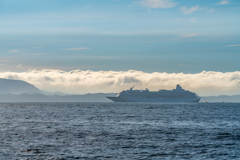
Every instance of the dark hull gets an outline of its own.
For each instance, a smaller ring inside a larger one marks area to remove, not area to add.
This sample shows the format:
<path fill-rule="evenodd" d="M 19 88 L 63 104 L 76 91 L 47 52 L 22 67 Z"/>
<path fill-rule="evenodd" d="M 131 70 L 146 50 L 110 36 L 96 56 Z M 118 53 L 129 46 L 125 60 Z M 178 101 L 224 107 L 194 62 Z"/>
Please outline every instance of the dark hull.
<path fill-rule="evenodd" d="M 144 99 L 128 98 L 112 97 L 106 97 L 109 99 L 115 102 L 184 102 L 197 103 L 201 100 L 199 99 L 152 99 L 154 98 L 150 99 L 152 98 Z"/>

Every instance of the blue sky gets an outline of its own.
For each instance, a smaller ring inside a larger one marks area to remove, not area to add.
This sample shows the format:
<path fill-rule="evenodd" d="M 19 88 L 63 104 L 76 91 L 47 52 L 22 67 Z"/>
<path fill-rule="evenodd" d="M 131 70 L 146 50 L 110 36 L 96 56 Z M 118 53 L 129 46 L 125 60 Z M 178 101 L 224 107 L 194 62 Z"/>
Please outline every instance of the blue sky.
<path fill-rule="evenodd" d="M 76 69 L 98 71 L 102 70 L 107 71 L 111 70 L 120 71 L 136 70 L 145 72 L 190 73 L 198 73 L 204 70 L 209 71 L 231 72 L 240 70 L 240 2 L 236 0 L 168 0 L 65 0 L 0 0 L 0 57 L 0 66 L 2 71 L 14 71 L 19 72 L 26 71 L 30 69 L 57 69 L 65 71 L 70 71 Z"/>

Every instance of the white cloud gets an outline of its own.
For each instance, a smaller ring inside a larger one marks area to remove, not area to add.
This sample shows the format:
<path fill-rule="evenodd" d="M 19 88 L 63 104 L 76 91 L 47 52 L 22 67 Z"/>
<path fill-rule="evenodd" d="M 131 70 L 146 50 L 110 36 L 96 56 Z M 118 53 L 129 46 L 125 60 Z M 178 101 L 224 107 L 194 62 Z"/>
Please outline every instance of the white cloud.
<path fill-rule="evenodd" d="M 187 15 L 192 13 L 196 11 L 203 11 L 211 13 L 215 11 L 215 9 L 213 8 L 207 9 L 209 8 L 202 7 L 200 8 L 197 4 L 196 6 L 189 8 L 188 8 L 185 6 L 182 7 L 181 10 L 183 14 Z"/>
<path fill-rule="evenodd" d="M 22 64 L 19 64 L 15 67 L 20 68 L 22 67 Z"/>
<path fill-rule="evenodd" d="M 199 35 L 196 33 L 192 33 L 194 34 L 188 34 L 184 35 L 181 37 L 179 38 L 183 39 L 181 38 L 185 38 L 197 36 Z"/>
<path fill-rule="evenodd" d="M 190 21 L 192 23 L 198 23 L 198 20 L 195 18 L 191 18 Z"/>
<path fill-rule="evenodd" d="M 72 51 L 78 50 L 82 50 L 89 49 L 91 48 L 81 47 L 79 48 L 70 48 L 66 50 L 74 50 Z"/>
<path fill-rule="evenodd" d="M 225 47 L 235 47 L 240 46 L 240 44 L 235 44 L 237 45 L 229 45 Z"/>
<path fill-rule="evenodd" d="M 44 53 L 29 53 L 24 55 L 31 55 L 36 56 L 47 55 Z"/>
<path fill-rule="evenodd" d="M 115 57 L 107 57 L 95 56 L 91 56 L 92 58 L 105 59 L 111 59 Z"/>
<path fill-rule="evenodd" d="M 197 6 L 197 5 L 193 7 L 188 9 L 186 6 L 183 6 L 181 9 L 182 13 L 186 14 L 184 15 L 190 14 L 200 9 L 199 6 Z"/>
<path fill-rule="evenodd" d="M 224 0 L 218 3 L 216 4 L 218 5 L 222 5 L 229 4 L 229 0 Z"/>
<path fill-rule="evenodd" d="M 136 3 L 137 3 L 144 7 L 149 8 L 171 8 L 175 6 L 176 6 L 177 3 L 175 3 L 171 0 L 143 0 L 139 1 L 136 1 Z"/>
<path fill-rule="evenodd" d="M 206 7 L 205 11 L 211 13 L 217 11 L 213 8 L 207 9 Z"/>
<path fill-rule="evenodd" d="M 0 72 L 0 78 L 13 78 L 26 81 L 34 85 L 40 89 L 52 91 L 60 91 L 70 93 L 76 93 L 80 94 L 84 93 L 105 92 L 119 92 L 130 87 L 134 85 L 138 89 L 142 89 L 149 88 L 150 90 L 169 89 L 174 89 L 176 84 L 180 84 L 183 88 L 197 93 L 200 95 L 210 95 L 233 94 L 240 94 L 240 71 L 230 72 L 225 73 L 221 72 L 207 71 L 209 72 L 204 71 L 200 73 L 193 74 L 175 73 L 156 72 L 152 73 L 148 73 L 140 71 L 131 70 L 127 71 L 107 71 L 75 70 L 68 72 L 60 70 L 53 70 L 48 69 L 44 70 L 34 70 L 23 72 Z"/>
<path fill-rule="evenodd" d="M 15 49 L 11 49 L 13 50 L 9 50 L 8 53 L 17 53 L 21 52 L 21 50 Z"/>
<path fill-rule="evenodd" d="M 9 62 L 6 60 L 0 60 L 0 62 Z"/>
<path fill-rule="evenodd" d="M 36 47 L 31 47 L 34 48 L 43 48 L 40 46 Z"/>
<path fill-rule="evenodd" d="M 184 67 L 188 65 L 182 64 L 178 64 L 179 67 Z"/>

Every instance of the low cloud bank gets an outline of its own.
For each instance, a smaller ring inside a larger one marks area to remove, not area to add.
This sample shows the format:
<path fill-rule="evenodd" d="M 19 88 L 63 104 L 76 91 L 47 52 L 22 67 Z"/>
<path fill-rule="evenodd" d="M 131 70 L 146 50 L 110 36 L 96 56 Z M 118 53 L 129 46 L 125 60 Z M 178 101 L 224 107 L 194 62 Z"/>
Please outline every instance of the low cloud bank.
<path fill-rule="evenodd" d="M 22 80 L 30 83 L 42 90 L 55 91 L 59 91 L 68 93 L 81 94 L 87 93 L 106 92 L 104 93 L 113 92 L 119 92 L 123 90 L 127 89 L 135 85 L 135 89 L 147 89 L 156 91 L 160 89 L 171 89 L 175 88 L 176 84 L 180 84 L 183 88 L 197 93 L 202 96 L 211 95 L 227 95 L 240 94 L 240 71 L 230 72 L 223 73 L 223 72 L 206 71 L 202 71 L 201 73 L 192 74 L 178 73 L 172 73 L 158 72 L 148 73 L 140 71 L 131 70 L 127 71 L 107 71 L 75 70 L 67 72 L 59 70 L 45 69 L 47 70 L 32 70 L 24 72 L 0 72 L 0 78 Z"/>

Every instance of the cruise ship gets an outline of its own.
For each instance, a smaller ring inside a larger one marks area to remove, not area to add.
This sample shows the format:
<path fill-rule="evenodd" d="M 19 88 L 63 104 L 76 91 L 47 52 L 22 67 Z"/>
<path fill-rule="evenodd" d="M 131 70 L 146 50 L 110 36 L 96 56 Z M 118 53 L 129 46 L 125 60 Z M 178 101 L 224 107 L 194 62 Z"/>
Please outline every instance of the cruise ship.
<path fill-rule="evenodd" d="M 196 93 L 185 90 L 179 85 L 177 85 L 176 88 L 177 89 L 169 90 L 149 91 L 148 89 L 144 90 L 133 90 L 133 86 L 130 90 L 123 91 L 119 93 L 116 97 L 106 97 L 109 99 L 115 102 L 194 102 L 198 103 L 200 100 L 200 98 Z"/>

